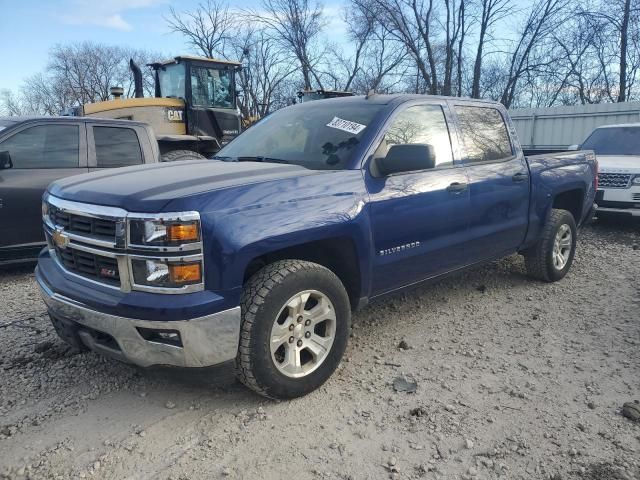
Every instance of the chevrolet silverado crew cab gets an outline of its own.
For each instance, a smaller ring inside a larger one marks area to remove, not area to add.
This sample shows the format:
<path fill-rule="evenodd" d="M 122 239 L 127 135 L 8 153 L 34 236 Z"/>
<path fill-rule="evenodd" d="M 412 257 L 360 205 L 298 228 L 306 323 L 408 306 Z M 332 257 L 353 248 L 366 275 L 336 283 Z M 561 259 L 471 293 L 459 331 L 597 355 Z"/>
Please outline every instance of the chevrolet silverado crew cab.
<path fill-rule="evenodd" d="M 327 380 L 340 362 L 349 336 L 351 312 L 371 300 L 452 272 L 518 252 L 524 255 L 528 272 L 534 277 L 547 282 L 562 279 L 572 265 L 578 226 L 590 217 L 596 190 L 596 158 L 591 151 L 525 158 L 506 110 L 498 103 L 414 95 L 372 95 L 304 103 L 276 111 L 223 148 L 216 159 L 134 167 L 73 177 L 52 183 L 44 196 L 42 209 L 48 245 L 40 254 L 36 275 L 54 327 L 62 338 L 79 349 L 87 348 L 140 366 L 165 365 L 194 368 L 233 362 L 240 380 L 258 393 L 274 398 L 291 398 L 307 394 Z M 90 234 L 74 226 L 90 223 Z"/>
<path fill-rule="evenodd" d="M 604 126 L 595 129 L 583 143 L 583 147 L 594 151 L 598 157 L 599 165 L 599 175 L 598 190 L 596 195 L 597 211 L 597 216 L 613 215 L 640 216 L 640 123 Z"/>

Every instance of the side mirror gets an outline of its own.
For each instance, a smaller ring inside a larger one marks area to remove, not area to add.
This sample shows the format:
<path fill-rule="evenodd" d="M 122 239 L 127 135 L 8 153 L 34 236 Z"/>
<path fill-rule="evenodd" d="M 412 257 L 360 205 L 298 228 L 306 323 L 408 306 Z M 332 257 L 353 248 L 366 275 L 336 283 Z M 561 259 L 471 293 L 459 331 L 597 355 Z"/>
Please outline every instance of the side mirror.
<path fill-rule="evenodd" d="M 0 170 L 13 168 L 13 165 L 9 151 L 0 151 Z"/>
<path fill-rule="evenodd" d="M 579 145 L 578 144 L 575 144 L 568 146 L 567 150 L 570 151 L 575 151 L 579 149 Z"/>
<path fill-rule="evenodd" d="M 422 170 L 435 168 L 435 160 L 436 158 L 434 149 L 432 145 L 424 144 L 397 144 L 390 147 L 385 157 L 376 159 L 376 164 L 377 172 L 382 176 L 386 176 L 398 173 Z"/>

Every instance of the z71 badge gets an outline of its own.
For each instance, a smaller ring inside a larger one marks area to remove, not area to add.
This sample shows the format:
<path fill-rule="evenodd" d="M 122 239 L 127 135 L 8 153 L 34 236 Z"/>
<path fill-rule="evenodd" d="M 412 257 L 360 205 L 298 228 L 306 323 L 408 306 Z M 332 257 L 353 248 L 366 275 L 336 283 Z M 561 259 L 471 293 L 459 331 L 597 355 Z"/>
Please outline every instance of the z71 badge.
<path fill-rule="evenodd" d="M 170 122 L 183 122 L 183 110 L 179 109 L 167 108 L 166 111 L 167 120 Z"/>

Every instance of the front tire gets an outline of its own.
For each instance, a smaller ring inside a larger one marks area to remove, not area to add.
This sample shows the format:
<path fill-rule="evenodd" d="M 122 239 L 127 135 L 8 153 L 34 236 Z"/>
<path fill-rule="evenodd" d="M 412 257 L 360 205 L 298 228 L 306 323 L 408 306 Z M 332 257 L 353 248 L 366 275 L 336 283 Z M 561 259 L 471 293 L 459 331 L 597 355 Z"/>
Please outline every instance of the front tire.
<path fill-rule="evenodd" d="M 338 366 L 346 347 L 349 333 L 351 312 L 348 295 L 342 283 L 336 275 L 325 267 L 311 262 L 296 260 L 282 260 L 266 266 L 254 275 L 245 285 L 241 303 L 242 319 L 240 341 L 236 364 L 239 380 L 248 387 L 264 396 L 277 399 L 288 399 L 303 396 L 320 387 L 332 374 Z"/>
<path fill-rule="evenodd" d="M 575 220 L 573 216 L 569 211 L 560 209 L 553 209 L 544 227 L 538 244 L 524 254 L 527 272 L 531 277 L 548 282 L 554 282 L 563 278 L 570 268 L 574 257 L 576 247 L 577 231 Z"/>

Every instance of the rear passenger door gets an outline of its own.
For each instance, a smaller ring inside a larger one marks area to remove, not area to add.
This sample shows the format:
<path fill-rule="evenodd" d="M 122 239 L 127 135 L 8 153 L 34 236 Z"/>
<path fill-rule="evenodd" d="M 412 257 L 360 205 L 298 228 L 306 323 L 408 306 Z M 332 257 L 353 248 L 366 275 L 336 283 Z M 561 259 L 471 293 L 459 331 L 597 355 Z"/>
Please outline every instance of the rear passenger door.
<path fill-rule="evenodd" d="M 468 175 L 470 195 L 469 240 L 464 249 L 466 257 L 480 261 L 513 252 L 523 243 L 528 224 L 529 194 L 530 187 L 528 166 L 521 150 L 512 144 L 503 111 L 495 106 L 482 103 L 457 103 L 453 100 L 453 109 L 457 118 L 457 126 L 463 150 L 462 157 Z"/>
<path fill-rule="evenodd" d="M 11 164 L 0 170 L 0 223 L 3 233 L 0 237 L 0 247 L 27 247 L 44 242 L 41 214 L 41 198 L 49 183 L 61 178 L 87 172 L 87 163 L 84 124 L 71 121 L 66 122 L 30 123 L 0 140 L 0 152 L 9 152 Z"/>
<path fill-rule="evenodd" d="M 144 163 L 143 152 L 137 129 L 133 127 L 104 125 L 96 124 L 88 124 L 89 166 L 91 171 L 106 168 L 112 168 L 137 165 Z"/>

